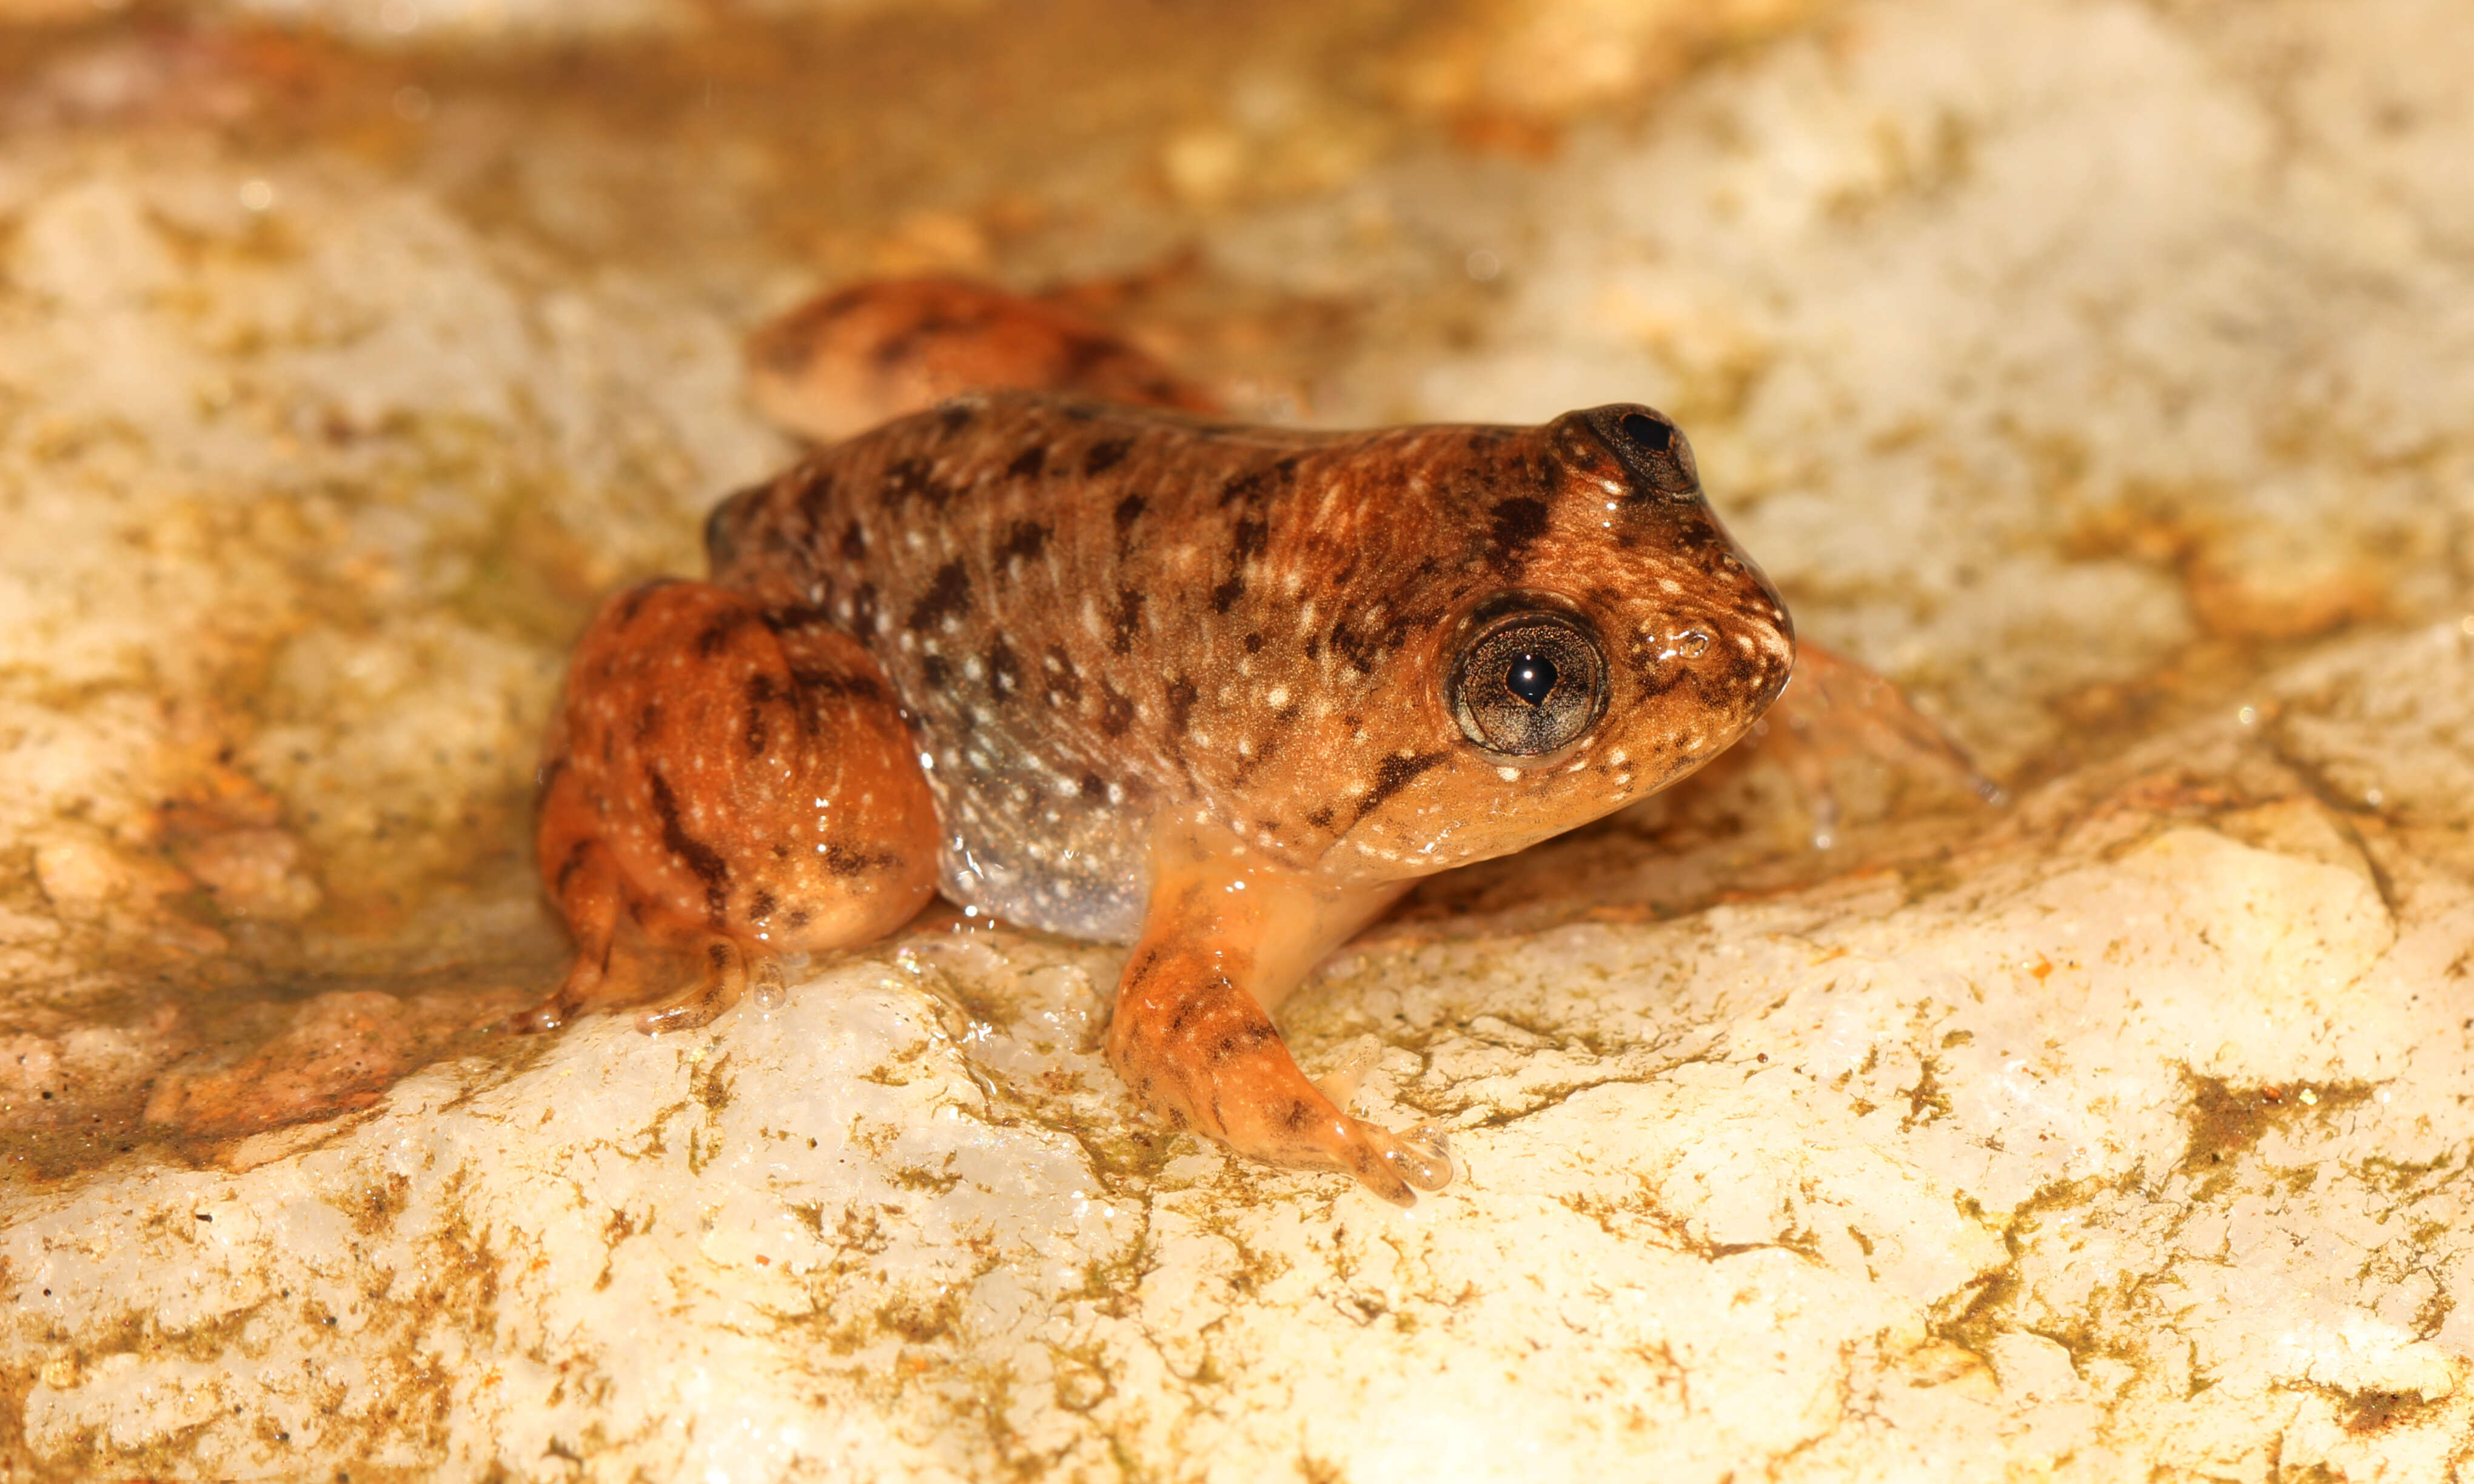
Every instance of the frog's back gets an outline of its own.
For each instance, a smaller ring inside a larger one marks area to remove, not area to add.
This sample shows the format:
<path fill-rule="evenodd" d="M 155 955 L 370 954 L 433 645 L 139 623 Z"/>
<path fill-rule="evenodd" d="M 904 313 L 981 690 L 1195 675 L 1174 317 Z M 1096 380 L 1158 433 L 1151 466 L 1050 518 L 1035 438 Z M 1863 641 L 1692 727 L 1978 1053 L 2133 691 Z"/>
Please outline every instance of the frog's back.
<path fill-rule="evenodd" d="M 1381 787 L 1386 751 L 1350 745 L 1378 681 L 1379 659 L 1441 615 L 1392 596 L 1404 574 L 1443 600 L 1430 507 L 1469 449 L 1516 436 L 1512 429 L 1406 429 L 1349 434 L 1259 428 L 1024 394 L 991 394 L 959 399 L 821 451 L 776 480 L 726 502 L 708 528 L 716 579 L 775 605 L 816 609 L 870 648 L 910 711 L 945 826 L 943 884 L 959 900 L 1057 931 L 1108 939 L 1131 937 L 1150 891 L 1149 825 L 1163 806 L 1201 805 L 1285 860 L 1312 860 L 1354 821 L 1335 801 Z M 1484 523 L 1443 541 L 1453 565 L 1484 559 Z"/>
<path fill-rule="evenodd" d="M 1194 796 L 1199 754 L 1186 741 L 1202 683 L 1244 655 L 1245 635 L 1227 634 L 1232 574 L 1258 559 L 1263 521 L 1225 495 L 1337 436 L 1222 425 L 1162 413 L 1013 393 L 968 396 L 820 451 L 776 479 L 724 503 L 707 529 L 715 578 L 775 606 L 816 610 L 870 649 L 909 709 L 944 827 L 941 877 L 949 896 L 1001 916 L 1078 936 L 1127 941 L 1137 930 L 1150 885 L 1148 825 L 1160 807 Z"/>

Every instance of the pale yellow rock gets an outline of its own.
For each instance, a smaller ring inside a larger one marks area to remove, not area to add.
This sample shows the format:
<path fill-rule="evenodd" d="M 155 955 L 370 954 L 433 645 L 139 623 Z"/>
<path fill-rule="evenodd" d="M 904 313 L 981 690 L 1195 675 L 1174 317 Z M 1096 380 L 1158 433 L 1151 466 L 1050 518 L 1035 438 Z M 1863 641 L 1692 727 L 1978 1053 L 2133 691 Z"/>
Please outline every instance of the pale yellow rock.
<path fill-rule="evenodd" d="M 848 16 L 899 8 L 900 0 L 733 0 L 720 6 L 679 0 L 209 0 L 199 9 L 227 15 L 294 26 L 314 26 L 362 44 L 385 47 L 455 45 L 465 47 L 499 45 L 537 46 L 544 43 L 614 42 L 691 33 L 732 17 Z M 988 0 L 931 0 L 937 8 L 967 12 Z M 40 8 L 46 0 L 17 0 Z"/>
<path fill-rule="evenodd" d="M 1591 106 L 1638 100 L 1684 70 L 1697 56 L 1763 38 L 1831 8 L 1807 0 L 1719 0 L 1715 3 L 1674 3 L 1670 0 L 1460 0 L 1437 34 L 1395 63 L 1395 85 L 1412 106 L 1477 119 L 1500 113 L 1553 126 Z"/>
<path fill-rule="evenodd" d="M 326 874 L 340 869 L 359 900 L 465 869 L 473 815 L 521 799 L 570 619 L 509 589 L 561 568 L 589 587 L 689 561 L 701 502 L 779 460 L 784 444 L 734 400 L 739 366 L 732 329 L 708 312 L 647 323 L 642 285 L 570 283 L 519 250 L 486 243 L 431 200 L 332 158 L 247 167 L 201 139 L 142 152 L 36 137 L 0 159 L 6 288 L 0 302 L 0 488 L 12 539 L 0 546 L 0 832 L 33 850 L 29 887 L 67 921 L 109 922 L 202 882 L 234 918 L 290 922 L 327 900 Z M 120 982 L 79 963 L 80 943 L 0 920 L 10 984 L 90 995 Z M 212 931 L 169 910 L 113 928 L 184 951 L 212 951 Z M 258 802 L 235 802 L 235 767 Z"/>
<path fill-rule="evenodd" d="M 1307 1058 L 1338 1057 L 1365 1030 L 1392 1047 L 1361 1095 L 1381 1115 L 1441 1115 L 1465 1169 L 1444 1194 L 1399 1214 L 1329 1178 L 1279 1175 L 1129 1127 L 1088 1042 L 1113 955 L 998 935 L 865 955 L 698 1032 L 647 1041 L 617 1022 L 588 1023 L 514 1076 L 473 1063 L 425 1072 L 313 1146 L 235 1174 L 129 1170 L 19 1201 L 0 1247 L 20 1326 L 79 1357 L 28 1391 L 25 1440 L 37 1457 L 153 1459 L 220 1475 L 289 1472 L 297 1460 L 444 1457 L 460 1472 L 581 1450 L 598 1472 L 738 1477 L 995 1475 L 1039 1457 L 1069 1478 L 1130 1458 L 1241 1479 L 1312 1461 L 1353 1480 L 1422 1477 L 1511 1478 L 1648 1471 L 1660 1477 L 2118 1477 L 2127 1470 L 2261 1478 L 2269 1457 L 2352 1478 L 2426 1478 L 2466 1437 L 2464 1133 L 2455 1112 L 2469 1062 L 2446 960 L 2474 940 L 2474 886 L 2312 798 L 2257 730 L 2226 717 L 2026 800 L 2018 826 L 2048 845 L 1961 844 L 1962 880 L 1900 906 L 1795 894 L 1652 925 L 1589 924 L 1507 937 L 1474 925 L 1383 930 L 1340 960 L 1296 1012 Z M 2474 639 L 2449 631 L 2361 641 L 2268 683 L 2278 697 L 2347 685 L 2407 704 L 2435 728 L 2474 721 Z M 2159 774 L 2285 778 L 2283 809 L 2359 835 L 2357 867 L 2241 844 L 2147 788 Z"/>
<path fill-rule="evenodd" d="M 2464 26 L 2442 0 L 2191 8 L 1880 0 L 1687 80 L 1635 125 L 1586 113 L 1633 53 L 1537 80 L 1563 154 L 1332 165 L 1334 196 L 1273 200 L 1271 160 L 1319 114 L 1258 75 L 1232 90 L 1233 166 L 1198 152 L 1182 188 L 1220 218 L 1210 269 L 1250 286 L 1370 306 L 1324 415 L 1525 417 L 1628 396 L 1683 413 L 1729 518 L 1787 584 L 1806 631 L 1902 673 L 1990 758 L 2052 768 L 2007 812 L 1859 823 L 1826 855 L 1756 778 L 1722 797 L 1739 830 L 1668 858 L 1625 826 L 1465 886 L 1491 913 L 1417 910 L 1353 944 L 1282 1011 L 1309 1071 L 1354 1074 L 1369 1116 L 1447 1128 L 1461 1178 L 1404 1214 L 1332 1178 L 1267 1171 L 1139 1121 L 1095 1052 L 1116 953 L 996 931 L 893 943 L 804 969 L 702 1030 L 647 1041 L 617 1020 L 431 1066 L 323 1122 L 316 1093 L 358 1089 L 355 1035 L 521 992 L 522 974 L 407 990 L 385 978 L 542 937 L 526 884 L 456 881 L 480 812 L 517 812 L 563 634 L 592 589 L 691 556 L 701 503 L 785 452 L 736 399 L 735 332 L 709 281 L 559 259 L 422 183 L 312 148 L 250 154 L 195 134 L 11 136 L 0 176 L 0 1477 L 923 1479 L 2451 1480 L 2473 1455 L 2474 662 L 2465 229 L 2474 224 Z M 303 1038 L 303 1120 L 206 1143 L 60 1148 L 92 1118 L 214 1081 L 230 1001 L 199 987 L 357 891 L 380 918 L 398 888 L 456 905 L 239 1002 Z M 526 138 L 527 230 L 604 220 L 576 145 Z M 924 261 L 1009 263 L 1007 239 L 923 200 L 882 234 Z M 2089 691 L 2145 684 L 2194 654 L 2228 673 L 2154 681 L 2184 720 L 2081 736 Z M 1471 6 L 1533 36 L 1595 14 L 1633 46 L 1653 7 Z M 1090 265 L 1172 204 L 1136 203 L 1050 251 Z M 419 6 L 410 36 L 488 38 L 483 6 Z M 283 12 L 372 40 L 395 35 L 376 4 Z M 578 12 L 509 3 L 507 35 L 573 35 Z M 204 920 L 187 871 L 261 908 Z M 2220 638 L 2291 644 L 2271 666 Z"/>

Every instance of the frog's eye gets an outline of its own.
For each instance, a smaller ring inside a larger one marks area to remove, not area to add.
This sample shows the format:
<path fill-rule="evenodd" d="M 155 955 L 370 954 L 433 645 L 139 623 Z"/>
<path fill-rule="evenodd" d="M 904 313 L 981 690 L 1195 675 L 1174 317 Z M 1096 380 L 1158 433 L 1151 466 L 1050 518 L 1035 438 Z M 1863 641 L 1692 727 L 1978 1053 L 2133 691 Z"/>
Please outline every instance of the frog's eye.
<path fill-rule="evenodd" d="M 1485 625 L 1461 652 L 1451 674 L 1449 697 L 1458 724 L 1471 742 L 1500 754 L 1532 755 L 1557 751 L 1581 737 L 1604 711 L 1608 694 L 1607 670 L 1597 639 L 1579 618 L 1556 610 L 1527 610 L 1503 614 Z"/>

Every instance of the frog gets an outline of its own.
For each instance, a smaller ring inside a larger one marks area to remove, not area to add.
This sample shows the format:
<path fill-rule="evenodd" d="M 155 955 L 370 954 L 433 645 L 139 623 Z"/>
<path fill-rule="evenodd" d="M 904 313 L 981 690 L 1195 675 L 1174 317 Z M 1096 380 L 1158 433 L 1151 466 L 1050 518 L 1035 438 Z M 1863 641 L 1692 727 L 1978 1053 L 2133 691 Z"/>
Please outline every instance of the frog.
<path fill-rule="evenodd" d="M 718 502 L 705 525 L 707 577 L 653 579 L 611 598 L 578 640 L 545 750 L 536 847 L 544 886 L 577 945 L 570 969 L 528 1026 L 650 1000 L 638 1024 L 654 1032 L 702 1023 L 791 956 L 860 947 L 904 928 L 940 895 L 968 917 L 1126 948 L 1104 1046 L 1134 1105 L 1253 1161 L 1344 1174 L 1398 1206 L 1448 1185 L 1455 1166 L 1439 1130 L 1388 1128 L 1348 1112 L 1348 1088 L 1304 1074 L 1273 1017 L 1318 965 L 1427 875 L 1516 851 L 1624 808 L 1691 775 L 1759 724 L 1797 666 L 1795 628 L 1780 592 L 1710 508 L 1685 431 L 1652 406 L 1613 401 L 1527 426 L 1445 422 L 1349 431 L 1252 424 L 1219 412 L 1207 392 L 1070 310 L 948 280 L 845 289 L 779 322 L 751 343 L 759 400 L 814 444 L 788 467 Z"/>

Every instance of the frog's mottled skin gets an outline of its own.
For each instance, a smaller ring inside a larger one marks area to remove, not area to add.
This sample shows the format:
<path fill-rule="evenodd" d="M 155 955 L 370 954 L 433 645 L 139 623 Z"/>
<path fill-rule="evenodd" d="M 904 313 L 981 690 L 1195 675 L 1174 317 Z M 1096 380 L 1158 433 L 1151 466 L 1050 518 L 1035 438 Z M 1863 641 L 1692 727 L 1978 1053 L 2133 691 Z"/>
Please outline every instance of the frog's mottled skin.
<path fill-rule="evenodd" d="M 1671 783 L 1734 743 L 1785 685 L 1795 650 L 1783 604 L 1701 500 L 1684 440 L 1647 409 L 1600 409 L 1534 427 L 1428 426 L 1346 434 L 1267 429 L 1031 393 L 970 393 L 826 448 L 716 509 L 708 528 L 711 583 L 656 585 L 616 600 L 587 636 L 569 684 L 543 818 L 543 867 L 579 936 L 579 965 L 545 1020 L 618 997 L 612 945 L 636 940 L 706 956 L 705 1010 L 734 994 L 748 955 L 860 943 L 898 925 L 932 889 L 1013 922 L 1133 945 L 1109 1035 L 1110 1057 L 1142 1101 L 1249 1155 L 1291 1165 L 1346 1169 L 1395 1201 L 1449 1178 L 1441 1152 L 1347 1116 L 1299 1073 L 1266 1013 L 1319 959 L 1419 877 L 1566 831 Z M 1487 751 L 1463 733 L 1445 688 L 1473 621 L 1510 596 L 1577 614 L 1594 628 L 1608 663 L 1608 698 L 1595 725 L 1564 750 L 1527 758 Z"/>

